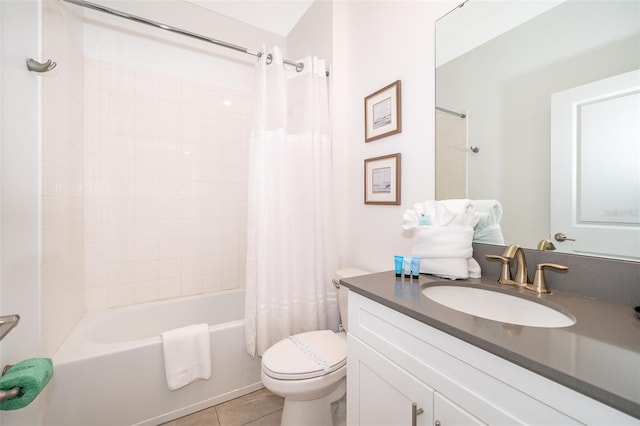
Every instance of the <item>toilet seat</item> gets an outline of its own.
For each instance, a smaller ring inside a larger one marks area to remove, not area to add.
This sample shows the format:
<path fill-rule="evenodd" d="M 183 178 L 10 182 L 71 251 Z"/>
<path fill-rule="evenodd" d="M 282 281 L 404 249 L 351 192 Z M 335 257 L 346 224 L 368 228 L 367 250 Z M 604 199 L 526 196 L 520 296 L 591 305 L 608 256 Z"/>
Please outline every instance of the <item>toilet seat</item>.
<path fill-rule="evenodd" d="M 282 380 L 303 380 L 322 376 L 332 373 L 346 365 L 346 338 L 345 333 L 335 333 L 329 330 L 316 331 L 301 333 L 282 340 L 272 346 L 263 354 L 262 363 L 263 373 L 272 378 Z"/>

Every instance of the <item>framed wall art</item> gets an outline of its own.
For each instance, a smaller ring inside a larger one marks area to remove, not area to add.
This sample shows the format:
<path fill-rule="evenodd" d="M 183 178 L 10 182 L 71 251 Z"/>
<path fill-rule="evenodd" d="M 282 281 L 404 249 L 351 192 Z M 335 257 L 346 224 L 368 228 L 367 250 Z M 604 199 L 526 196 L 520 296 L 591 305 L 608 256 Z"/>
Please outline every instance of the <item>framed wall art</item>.
<path fill-rule="evenodd" d="M 364 101 L 365 111 L 365 142 L 370 142 L 402 131 L 401 102 L 401 81 L 399 80 L 391 84 L 366 97 Z"/>
<path fill-rule="evenodd" d="M 401 153 L 393 154 L 364 160 L 364 203 L 369 204 L 392 205 L 400 205 L 401 199 L 400 195 L 401 193 L 400 179 L 401 175 Z"/>

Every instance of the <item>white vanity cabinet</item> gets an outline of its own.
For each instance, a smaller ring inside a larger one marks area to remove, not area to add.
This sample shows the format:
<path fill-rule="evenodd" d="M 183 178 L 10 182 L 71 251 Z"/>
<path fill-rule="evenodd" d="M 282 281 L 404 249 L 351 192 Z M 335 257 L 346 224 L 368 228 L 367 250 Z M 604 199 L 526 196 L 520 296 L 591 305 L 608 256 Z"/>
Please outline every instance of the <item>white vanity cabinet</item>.
<path fill-rule="evenodd" d="M 373 426 L 414 425 L 421 426 L 433 425 L 437 421 L 442 425 L 480 425 L 484 424 L 402 368 L 356 338 L 349 341 L 349 379 L 349 385 L 358 397 L 356 405 L 352 405 L 348 398 L 349 425 L 355 424 Z"/>
<path fill-rule="evenodd" d="M 437 422 L 441 426 L 486 424 L 495 425 L 532 424 L 541 425 L 604 424 L 629 424 L 631 419 L 625 414 L 492 354 L 354 292 L 349 293 L 349 324 L 347 366 L 347 425 L 382 425 L 386 426 L 433 425 Z M 413 423 L 413 402 L 418 412 Z"/>
<path fill-rule="evenodd" d="M 347 411 L 357 414 L 357 419 L 352 419 L 347 423 L 374 426 L 405 425 L 430 425 L 433 414 L 433 398 L 434 390 L 402 368 L 363 343 L 358 338 L 353 338 L 349 343 L 349 364 L 353 359 L 353 364 L 348 366 L 348 385 L 355 389 L 358 396 L 358 410 L 353 411 L 350 405 Z M 411 423 L 414 416 L 416 423 Z"/>
<path fill-rule="evenodd" d="M 457 405 L 436 391 L 434 394 L 434 420 L 433 424 L 436 426 L 472 425 L 483 425 L 485 424 Z"/>

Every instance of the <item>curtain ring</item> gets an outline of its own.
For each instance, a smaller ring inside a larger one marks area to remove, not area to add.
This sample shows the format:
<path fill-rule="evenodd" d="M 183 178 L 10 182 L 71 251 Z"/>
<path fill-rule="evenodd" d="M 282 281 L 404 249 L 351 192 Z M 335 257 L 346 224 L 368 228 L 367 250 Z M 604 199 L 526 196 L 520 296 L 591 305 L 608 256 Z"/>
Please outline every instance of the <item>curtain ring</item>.
<path fill-rule="evenodd" d="M 266 62 L 268 66 L 269 65 L 272 63 L 273 59 L 273 57 L 271 53 L 267 54 Z"/>

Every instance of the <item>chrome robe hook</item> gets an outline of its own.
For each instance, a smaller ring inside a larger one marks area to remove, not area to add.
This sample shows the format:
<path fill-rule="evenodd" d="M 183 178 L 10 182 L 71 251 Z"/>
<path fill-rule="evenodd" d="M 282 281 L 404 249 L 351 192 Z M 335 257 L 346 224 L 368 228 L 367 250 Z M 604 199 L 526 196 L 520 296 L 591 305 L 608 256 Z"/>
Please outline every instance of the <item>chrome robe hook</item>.
<path fill-rule="evenodd" d="M 39 62 L 29 57 L 26 63 L 28 71 L 31 71 L 41 73 L 48 72 L 54 69 L 57 65 L 57 63 L 52 61 L 53 60 L 48 60 L 44 63 Z"/>

